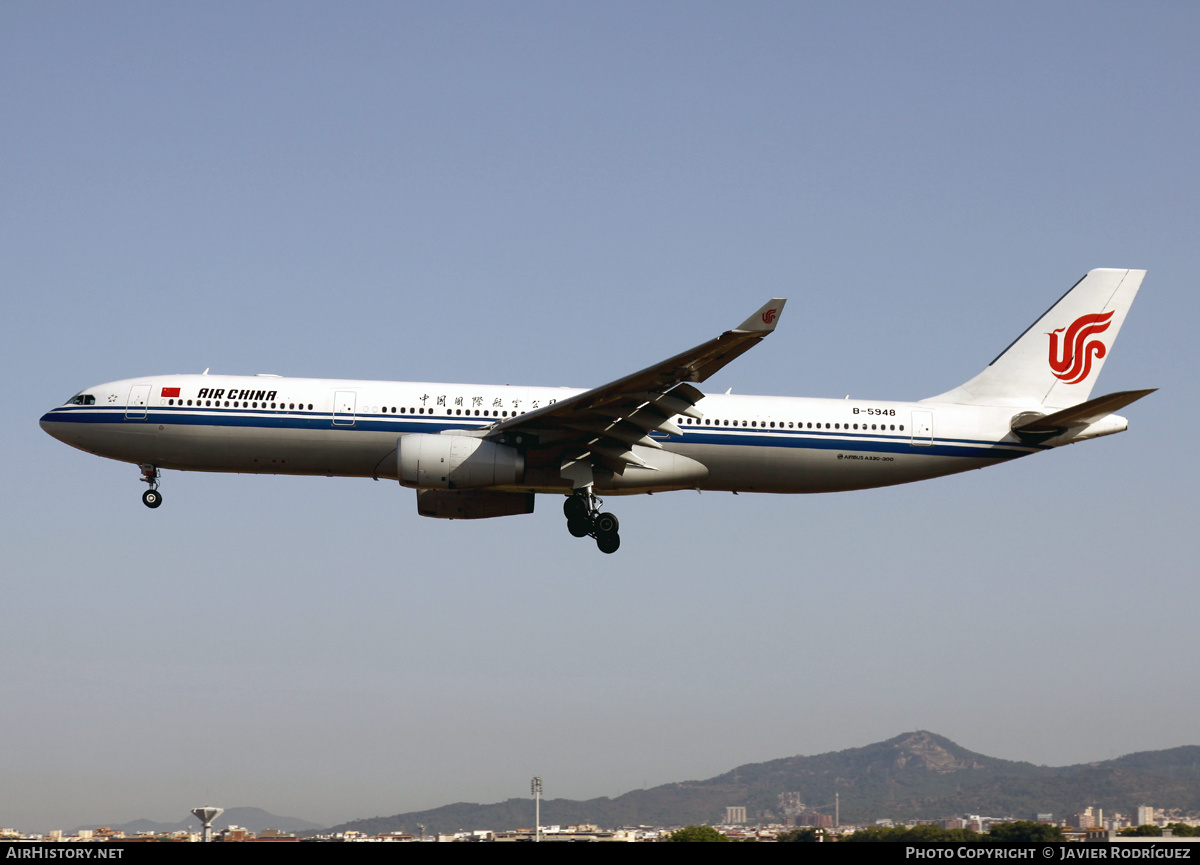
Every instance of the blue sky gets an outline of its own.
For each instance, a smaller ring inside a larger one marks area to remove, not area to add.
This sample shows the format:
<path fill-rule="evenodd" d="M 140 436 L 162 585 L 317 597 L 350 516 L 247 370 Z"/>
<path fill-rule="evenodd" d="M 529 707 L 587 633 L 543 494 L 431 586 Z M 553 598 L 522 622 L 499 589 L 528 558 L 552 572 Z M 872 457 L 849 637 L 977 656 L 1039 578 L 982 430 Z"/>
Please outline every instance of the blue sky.
<path fill-rule="evenodd" d="M 739 763 L 853 747 L 924 727 L 991 755 L 1057 765 L 1199 742 L 1200 695 L 1187 684 L 1195 656 L 1196 469 L 1185 435 L 1198 426 L 1195 366 L 1199 10 L 1188 4 L 11 3 L 0 8 L 0 261 L 0 354 L 16 379 L 0 421 L 7 626 L 0 632 L 2 823 L 29 829 L 179 817 L 198 804 L 253 805 L 319 822 L 524 795 L 538 773 L 549 796 L 590 797 L 721 772 Z M 614 557 L 569 537 L 552 498 L 529 517 L 452 524 L 418 517 L 412 491 L 372 481 L 167 473 L 161 510 L 142 507 L 136 468 L 69 450 L 36 427 L 40 414 L 88 384 L 152 373 L 199 372 L 586 386 L 641 368 L 735 325 L 771 295 L 790 298 L 777 333 L 704 386 L 718 392 L 915 399 L 944 391 L 974 375 L 1089 268 L 1138 267 L 1150 271 L 1097 391 L 1156 386 L 1162 391 L 1128 409 L 1129 432 L 989 470 L 901 488 L 814 497 L 671 494 L 615 500 L 624 544 Z"/>

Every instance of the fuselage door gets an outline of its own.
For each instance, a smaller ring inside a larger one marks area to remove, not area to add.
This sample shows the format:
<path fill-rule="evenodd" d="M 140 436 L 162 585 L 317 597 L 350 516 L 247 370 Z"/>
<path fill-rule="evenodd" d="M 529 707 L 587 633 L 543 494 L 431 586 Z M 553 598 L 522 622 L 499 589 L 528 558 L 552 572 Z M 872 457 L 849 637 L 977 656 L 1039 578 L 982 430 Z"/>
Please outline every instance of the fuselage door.
<path fill-rule="evenodd" d="M 146 409 L 151 389 L 151 385 L 132 385 L 128 399 L 125 416 L 126 419 L 145 419 L 147 415 Z"/>
<path fill-rule="evenodd" d="M 333 419 L 333 424 L 347 426 L 355 424 L 356 398 L 356 393 L 352 391 L 339 391 L 335 393 Z"/>
<path fill-rule="evenodd" d="M 929 411 L 912 411 L 911 446 L 932 446 L 933 434 L 933 413 Z"/>

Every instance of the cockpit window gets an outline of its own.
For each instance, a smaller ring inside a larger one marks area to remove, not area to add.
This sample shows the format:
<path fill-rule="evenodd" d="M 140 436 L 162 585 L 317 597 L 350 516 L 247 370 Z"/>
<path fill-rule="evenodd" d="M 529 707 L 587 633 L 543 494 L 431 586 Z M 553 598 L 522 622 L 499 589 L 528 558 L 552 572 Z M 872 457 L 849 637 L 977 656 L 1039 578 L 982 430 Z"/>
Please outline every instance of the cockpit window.
<path fill-rule="evenodd" d="M 88 394 L 78 394 L 69 400 L 66 404 L 69 405 L 95 405 L 95 399 L 94 395 Z"/>

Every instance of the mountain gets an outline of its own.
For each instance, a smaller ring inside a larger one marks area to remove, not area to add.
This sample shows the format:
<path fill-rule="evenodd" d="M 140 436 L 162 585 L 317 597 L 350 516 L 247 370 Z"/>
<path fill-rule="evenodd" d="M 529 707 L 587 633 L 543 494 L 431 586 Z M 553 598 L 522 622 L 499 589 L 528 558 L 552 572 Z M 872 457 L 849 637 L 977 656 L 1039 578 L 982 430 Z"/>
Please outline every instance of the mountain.
<path fill-rule="evenodd" d="M 274 815 L 260 808 L 248 807 L 238 807 L 225 810 L 213 823 L 213 831 L 223 830 L 231 825 L 241 826 L 254 832 L 270 829 L 296 833 L 309 833 L 320 829 L 319 825 L 301 819 Z M 124 824 L 109 824 L 110 828 L 132 835 L 142 832 L 165 834 L 182 831 L 198 832 L 202 829 L 200 821 L 190 814 L 176 823 L 163 823 L 142 819 L 135 820 Z M 95 829 L 100 825 L 88 825 L 80 828 Z"/>
<path fill-rule="evenodd" d="M 725 774 L 702 781 L 687 781 L 584 801 L 562 799 L 542 800 L 542 824 L 669 825 L 719 822 L 726 806 L 745 805 L 750 821 L 773 821 L 781 818 L 780 794 L 791 793 L 810 810 L 833 814 L 835 793 L 840 795 L 840 813 L 843 824 L 886 818 L 898 820 L 943 818 L 967 813 L 1028 819 L 1035 813 L 1049 812 L 1059 816 L 1080 811 L 1090 805 L 1129 814 L 1140 804 L 1200 811 L 1200 747 L 1188 746 L 1162 751 L 1131 754 L 1114 760 L 1055 768 L 1005 760 L 974 753 L 941 736 L 918 730 L 873 745 L 813 756 L 796 756 L 741 766 Z M 337 826 L 332 831 L 414 831 L 422 823 L 428 832 L 527 827 L 533 824 L 533 802 L 520 797 L 493 804 L 457 803 L 430 810 L 359 820 Z"/>

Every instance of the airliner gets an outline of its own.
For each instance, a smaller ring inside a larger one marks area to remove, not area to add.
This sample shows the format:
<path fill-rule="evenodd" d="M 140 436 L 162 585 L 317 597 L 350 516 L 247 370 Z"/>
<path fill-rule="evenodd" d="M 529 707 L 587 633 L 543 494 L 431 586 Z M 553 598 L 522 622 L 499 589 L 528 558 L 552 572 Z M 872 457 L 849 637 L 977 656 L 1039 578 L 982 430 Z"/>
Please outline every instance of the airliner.
<path fill-rule="evenodd" d="M 604 509 L 600 494 L 622 495 L 681 490 L 782 493 L 849 491 L 918 481 L 997 464 L 1049 449 L 1123 431 L 1128 421 L 1113 413 L 1155 390 L 1122 391 L 1091 399 L 1094 384 L 1144 277 L 1142 270 L 1091 270 L 977 376 L 948 392 L 915 402 L 707 394 L 694 387 L 774 332 L 786 302 L 772 298 L 739 326 L 660 363 L 592 389 L 292 378 L 276 376 L 166 375 L 134 378 L 89 387 L 40 418 L 44 431 L 75 448 L 139 466 L 147 508 L 161 506 L 161 470 L 343 476 L 394 480 L 416 492 L 418 514 L 442 519 L 476 519 L 533 513 L 536 494 L 562 495 L 568 531 L 575 537 L 592 537 L 604 554 L 620 546 L 619 520 Z"/>

